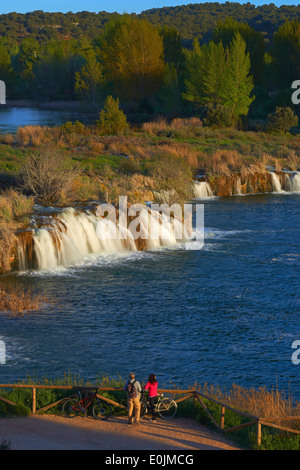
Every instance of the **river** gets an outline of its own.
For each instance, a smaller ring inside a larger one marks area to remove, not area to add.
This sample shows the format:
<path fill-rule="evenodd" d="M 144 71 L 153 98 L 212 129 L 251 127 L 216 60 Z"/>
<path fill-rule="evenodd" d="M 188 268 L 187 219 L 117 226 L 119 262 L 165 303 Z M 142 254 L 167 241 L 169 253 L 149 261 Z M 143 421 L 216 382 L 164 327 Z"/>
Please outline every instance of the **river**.
<path fill-rule="evenodd" d="M 88 115 L 78 109 L 50 109 L 26 107 L 4 106 L 0 106 L 0 133 L 15 133 L 19 127 L 31 125 L 36 126 L 53 126 L 60 125 L 68 121 L 74 122 L 78 120 L 82 123 L 87 124 L 92 122 L 92 118 Z"/>
<path fill-rule="evenodd" d="M 52 298 L 52 302 L 38 311 L 15 317 L 7 313 L 1 313 L 0 338 L 6 345 L 6 363 L 0 366 L 1 382 L 11 382 L 28 377 L 61 378 L 65 372 L 91 380 L 103 376 L 125 378 L 132 369 L 143 382 L 151 372 L 156 373 L 160 386 L 174 384 L 184 387 L 198 383 L 230 388 L 233 383 L 250 388 L 264 386 L 289 393 L 299 400 L 299 381 L 300 365 L 292 363 L 292 342 L 300 339 L 299 320 L 300 213 L 299 194 L 267 194 L 221 198 L 208 198 L 194 203 L 204 204 L 205 224 L 205 242 L 203 247 L 194 242 L 149 251 L 84 257 L 78 265 L 10 274 L 22 285 L 31 286 Z"/>

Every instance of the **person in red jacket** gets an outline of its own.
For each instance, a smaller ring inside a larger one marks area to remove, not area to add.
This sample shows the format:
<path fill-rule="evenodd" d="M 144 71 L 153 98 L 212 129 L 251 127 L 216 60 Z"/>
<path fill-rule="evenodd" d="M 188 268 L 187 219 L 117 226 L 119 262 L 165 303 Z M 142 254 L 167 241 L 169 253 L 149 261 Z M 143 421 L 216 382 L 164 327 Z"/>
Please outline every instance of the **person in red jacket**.
<path fill-rule="evenodd" d="M 158 383 L 155 374 L 150 374 L 148 380 L 148 381 L 144 388 L 146 390 L 148 390 L 148 399 L 150 406 L 152 416 L 151 420 L 153 421 L 151 422 L 156 422 L 156 417 L 155 406 L 157 395 L 157 391 Z"/>

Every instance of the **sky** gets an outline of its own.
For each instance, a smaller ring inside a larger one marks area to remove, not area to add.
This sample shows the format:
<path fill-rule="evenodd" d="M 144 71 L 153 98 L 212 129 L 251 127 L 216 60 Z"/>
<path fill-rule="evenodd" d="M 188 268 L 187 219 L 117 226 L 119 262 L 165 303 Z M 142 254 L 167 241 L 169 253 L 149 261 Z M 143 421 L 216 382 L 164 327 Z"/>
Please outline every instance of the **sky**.
<path fill-rule="evenodd" d="M 42 10 L 46 12 L 60 12 L 65 13 L 69 11 L 75 12 L 86 11 L 97 12 L 102 11 L 124 13 L 140 13 L 141 11 L 153 8 L 158 8 L 174 6 L 193 3 L 201 3 L 200 1 L 192 2 L 194 1 L 162 0 L 113 0 L 109 2 L 101 0 L 25 0 L 12 0 L 8 2 L 0 2 L 3 3 L 0 7 L 0 14 L 12 12 L 24 13 L 36 10 Z M 283 5 L 297 5 L 297 1 L 279 1 L 273 0 L 273 3 L 278 6 Z M 249 3 L 251 3 L 257 6 L 270 3 L 272 2 L 254 0 Z M 217 0 L 221 3 L 225 3 L 225 0 Z M 240 1 L 239 3 L 247 3 L 247 1 Z"/>

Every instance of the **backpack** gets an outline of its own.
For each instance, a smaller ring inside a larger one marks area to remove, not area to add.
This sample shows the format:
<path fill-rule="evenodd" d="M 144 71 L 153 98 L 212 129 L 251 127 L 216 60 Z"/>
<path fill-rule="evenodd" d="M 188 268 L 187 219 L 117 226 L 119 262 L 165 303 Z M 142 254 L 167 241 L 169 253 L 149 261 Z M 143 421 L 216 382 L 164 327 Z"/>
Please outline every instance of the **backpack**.
<path fill-rule="evenodd" d="M 129 399 L 130 398 L 136 398 L 138 395 L 136 388 L 135 389 L 134 385 L 136 381 L 135 381 L 131 383 L 129 381 L 127 389 Z"/>

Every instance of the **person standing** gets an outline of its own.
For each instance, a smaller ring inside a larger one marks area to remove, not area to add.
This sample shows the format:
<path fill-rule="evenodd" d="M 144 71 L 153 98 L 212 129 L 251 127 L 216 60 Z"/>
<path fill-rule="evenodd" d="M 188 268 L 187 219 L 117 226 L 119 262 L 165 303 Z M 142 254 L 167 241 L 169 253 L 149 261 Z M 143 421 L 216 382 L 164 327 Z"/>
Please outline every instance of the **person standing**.
<path fill-rule="evenodd" d="M 155 407 L 157 396 L 157 391 L 158 383 L 155 374 L 150 374 L 148 380 L 148 381 L 144 388 L 146 390 L 148 390 L 148 399 L 150 406 L 152 417 L 152 419 L 151 417 L 152 422 L 156 422 L 156 416 Z"/>
<path fill-rule="evenodd" d="M 140 383 L 135 377 L 135 373 L 129 373 L 129 378 L 126 382 L 124 386 L 123 391 L 127 393 L 127 398 L 128 420 L 128 424 L 133 424 L 133 411 L 134 413 L 135 424 L 139 424 L 140 418 L 140 394 L 142 390 Z"/>

